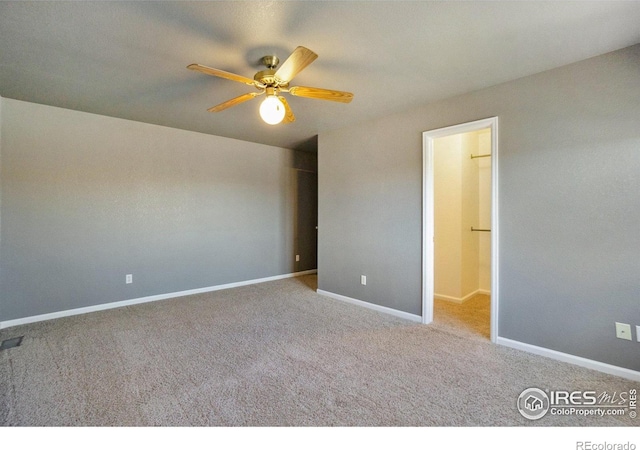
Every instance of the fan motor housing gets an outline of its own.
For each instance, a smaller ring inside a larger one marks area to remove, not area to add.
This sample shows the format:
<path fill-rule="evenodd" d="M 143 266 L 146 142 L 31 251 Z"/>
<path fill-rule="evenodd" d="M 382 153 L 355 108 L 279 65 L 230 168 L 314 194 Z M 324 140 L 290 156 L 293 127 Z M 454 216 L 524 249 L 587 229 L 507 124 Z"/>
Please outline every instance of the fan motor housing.
<path fill-rule="evenodd" d="M 268 69 L 258 72 L 254 75 L 254 79 L 260 83 L 266 86 L 287 87 L 289 83 L 280 83 L 274 76 L 276 72 L 274 69 Z"/>
<path fill-rule="evenodd" d="M 263 84 L 267 85 L 271 85 L 275 84 L 275 80 L 274 73 L 275 75 L 275 70 L 271 69 L 267 69 L 256 73 L 254 77 L 255 80 Z"/>

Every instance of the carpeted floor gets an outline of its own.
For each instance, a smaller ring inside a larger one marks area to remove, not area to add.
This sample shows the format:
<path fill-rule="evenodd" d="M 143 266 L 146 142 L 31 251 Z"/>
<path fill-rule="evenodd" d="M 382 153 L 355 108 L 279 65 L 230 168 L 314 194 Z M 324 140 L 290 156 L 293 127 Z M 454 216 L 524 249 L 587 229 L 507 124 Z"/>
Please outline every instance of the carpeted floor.
<path fill-rule="evenodd" d="M 445 327 L 448 331 L 470 339 L 490 340 L 490 306 L 491 301 L 489 295 L 479 294 L 460 304 L 438 299 L 434 299 L 434 325 Z"/>
<path fill-rule="evenodd" d="M 425 326 L 317 295 L 315 276 L 307 276 L 116 309 L 0 330 L 0 341 L 24 334 L 22 346 L 0 351 L 0 426 L 472 426 L 638 426 L 638 421 L 627 417 L 599 417 L 549 416 L 535 422 L 523 418 L 516 409 L 517 398 L 525 388 L 612 391 L 622 392 L 638 386 L 630 381 L 492 344 L 485 338 L 467 338 L 441 323 Z"/>

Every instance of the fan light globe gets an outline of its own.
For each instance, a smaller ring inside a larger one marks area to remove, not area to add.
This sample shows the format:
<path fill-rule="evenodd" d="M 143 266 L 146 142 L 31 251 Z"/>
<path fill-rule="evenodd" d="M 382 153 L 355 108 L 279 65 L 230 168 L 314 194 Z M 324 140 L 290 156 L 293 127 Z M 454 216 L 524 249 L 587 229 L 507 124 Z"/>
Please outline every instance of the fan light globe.
<path fill-rule="evenodd" d="M 259 110 L 261 118 L 268 124 L 273 125 L 280 123 L 284 119 L 285 113 L 285 109 L 284 105 L 281 100 L 274 95 L 269 95 L 262 103 Z"/>

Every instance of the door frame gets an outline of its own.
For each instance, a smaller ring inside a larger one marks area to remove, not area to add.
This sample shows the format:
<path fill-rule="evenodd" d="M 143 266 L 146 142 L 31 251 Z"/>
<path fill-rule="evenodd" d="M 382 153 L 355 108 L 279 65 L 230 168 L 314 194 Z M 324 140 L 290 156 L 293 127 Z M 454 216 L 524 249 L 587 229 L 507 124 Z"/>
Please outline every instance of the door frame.
<path fill-rule="evenodd" d="M 499 275 L 499 261 L 498 180 L 498 117 L 488 118 L 423 132 L 423 177 L 422 257 L 422 324 L 430 324 L 433 320 L 434 292 L 434 140 L 438 138 L 490 128 L 491 132 L 491 257 L 491 316 L 490 335 L 492 343 L 496 343 L 498 336 Z"/>

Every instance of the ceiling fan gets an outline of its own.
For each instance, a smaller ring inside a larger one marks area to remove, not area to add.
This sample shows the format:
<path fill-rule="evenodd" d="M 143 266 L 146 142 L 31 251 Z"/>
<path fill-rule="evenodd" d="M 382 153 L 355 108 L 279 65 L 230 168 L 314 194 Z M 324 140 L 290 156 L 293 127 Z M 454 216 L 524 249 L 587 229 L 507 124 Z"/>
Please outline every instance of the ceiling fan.
<path fill-rule="evenodd" d="M 298 86 L 288 87 L 291 80 L 319 56 L 305 47 L 299 46 L 291 54 L 278 69 L 279 59 L 275 56 L 264 56 L 261 61 L 267 68 L 256 73 L 253 79 L 221 70 L 198 64 L 189 64 L 188 69 L 254 86 L 259 92 L 250 92 L 231 99 L 208 109 L 209 112 L 219 112 L 252 99 L 263 94 L 267 95 L 260 107 L 260 115 L 266 123 L 274 125 L 281 122 L 288 123 L 295 121 L 295 117 L 285 97 L 279 94 L 288 93 L 294 96 L 348 103 L 353 99 L 353 93 L 310 87 Z"/>

